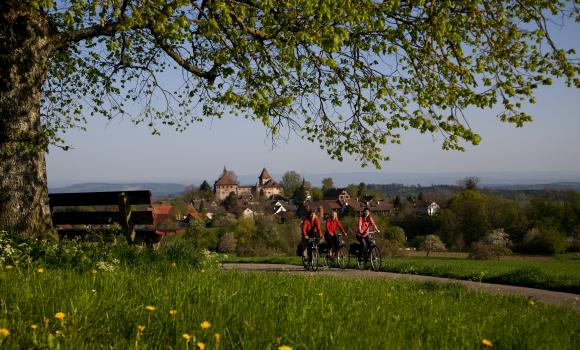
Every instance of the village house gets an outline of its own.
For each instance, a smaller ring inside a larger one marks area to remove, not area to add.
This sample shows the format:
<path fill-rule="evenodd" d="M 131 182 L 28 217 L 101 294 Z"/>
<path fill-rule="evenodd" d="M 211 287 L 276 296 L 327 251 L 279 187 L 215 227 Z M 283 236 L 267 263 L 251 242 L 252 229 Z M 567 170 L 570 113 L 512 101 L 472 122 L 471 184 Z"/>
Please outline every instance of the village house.
<path fill-rule="evenodd" d="M 440 211 L 440 207 L 436 202 L 430 201 L 418 201 L 414 203 L 414 207 L 413 208 L 416 213 L 419 214 L 425 215 L 432 216 L 436 214 Z"/>

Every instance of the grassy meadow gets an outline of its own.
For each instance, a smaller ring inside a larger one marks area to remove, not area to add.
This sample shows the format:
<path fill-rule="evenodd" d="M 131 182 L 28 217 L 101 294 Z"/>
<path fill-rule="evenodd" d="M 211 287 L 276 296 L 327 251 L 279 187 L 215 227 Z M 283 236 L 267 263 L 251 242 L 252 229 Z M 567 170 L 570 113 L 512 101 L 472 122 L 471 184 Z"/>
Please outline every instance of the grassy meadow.
<path fill-rule="evenodd" d="M 554 258 L 543 257 L 501 260 L 475 260 L 463 258 L 447 257 L 428 257 L 422 256 L 387 258 L 382 261 L 382 270 L 390 272 L 427 275 L 485 282 L 523 286 L 580 294 L 580 255 L 571 253 L 560 255 Z M 283 256 L 275 257 L 241 257 L 229 256 L 227 262 L 249 262 L 301 264 L 300 258 Z M 350 262 L 351 267 L 354 267 L 354 263 Z"/>
<path fill-rule="evenodd" d="M 79 271 L 68 268 L 22 269 L 0 269 L 0 348 L 5 349 L 196 349 L 284 349 L 284 345 L 294 349 L 482 349 L 482 340 L 489 340 L 497 349 L 578 349 L 580 345 L 580 312 L 567 308 L 552 307 L 514 296 L 498 296 L 468 290 L 462 286 L 402 281 L 386 281 L 370 279 L 345 279 L 327 276 L 240 272 L 198 268 L 188 264 L 154 261 L 146 265 L 134 267 L 121 264 L 116 269 Z"/>

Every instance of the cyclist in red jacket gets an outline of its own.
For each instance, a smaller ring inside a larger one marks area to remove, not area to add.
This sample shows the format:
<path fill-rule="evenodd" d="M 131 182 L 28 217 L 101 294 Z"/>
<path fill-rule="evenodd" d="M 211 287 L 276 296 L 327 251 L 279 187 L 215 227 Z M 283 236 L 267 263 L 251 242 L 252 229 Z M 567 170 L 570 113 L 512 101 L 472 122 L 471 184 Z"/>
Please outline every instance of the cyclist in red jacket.
<path fill-rule="evenodd" d="M 379 232 L 379 231 L 373 219 L 370 215 L 370 211 L 368 208 L 364 208 L 362 216 L 359 217 L 358 222 L 358 228 L 356 238 L 361 244 L 363 249 L 362 248 L 363 255 L 366 254 L 367 248 L 369 245 L 369 231 L 371 231 L 371 227 L 374 227 L 374 232 Z"/>
<path fill-rule="evenodd" d="M 307 238 L 322 238 L 323 235 L 320 222 L 316 215 L 316 212 L 313 210 L 311 210 L 308 217 L 303 220 L 302 227 L 302 245 L 303 257 L 307 259 Z"/>
<path fill-rule="evenodd" d="M 348 236 L 343 227 L 338 219 L 337 211 L 333 211 L 330 217 L 327 217 L 325 223 L 326 230 L 325 239 L 331 247 L 328 252 L 328 256 L 333 256 L 339 247 L 339 241 L 337 233 L 339 229 L 343 235 Z"/>

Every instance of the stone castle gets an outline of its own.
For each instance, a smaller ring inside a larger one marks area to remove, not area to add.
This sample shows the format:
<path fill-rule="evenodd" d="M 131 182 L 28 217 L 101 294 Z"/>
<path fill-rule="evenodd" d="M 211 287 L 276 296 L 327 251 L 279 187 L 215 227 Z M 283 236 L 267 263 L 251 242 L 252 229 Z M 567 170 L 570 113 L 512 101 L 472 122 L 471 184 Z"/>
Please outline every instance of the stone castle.
<path fill-rule="evenodd" d="M 239 185 L 239 184 L 233 172 L 229 171 L 224 167 L 222 174 L 214 184 L 214 192 L 217 200 L 224 200 L 232 191 L 238 198 L 250 196 L 254 198 L 261 197 L 268 199 L 275 195 L 278 195 L 282 193 L 282 188 L 270 175 L 266 168 L 264 168 L 258 178 L 258 180 L 255 186 L 249 185 Z"/>

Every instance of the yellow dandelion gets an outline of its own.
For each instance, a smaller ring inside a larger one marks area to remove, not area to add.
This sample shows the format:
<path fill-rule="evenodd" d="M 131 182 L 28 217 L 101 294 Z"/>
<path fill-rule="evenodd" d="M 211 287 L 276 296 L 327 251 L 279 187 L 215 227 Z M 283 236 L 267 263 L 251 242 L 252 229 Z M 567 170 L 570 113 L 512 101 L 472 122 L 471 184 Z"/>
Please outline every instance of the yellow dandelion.
<path fill-rule="evenodd" d="M 171 316 L 175 316 L 177 314 L 177 310 L 173 309 L 171 309 L 170 308 L 169 313 Z"/>
<path fill-rule="evenodd" d="M 528 304 L 529 302 L 529 305 L 533 305 L 531 306 L 535 305 L 535 302 L 533 300 L 529 300 Z"/>
<path fill-rule="evenodd" d="M 174 262 L 173 261 L 171 265 L 173 268 L 177 267 L 176 263 Z"/>
<path fill-rule="evenodd" d="M 15 267 L 11 265 L 10 265 L 6 265 L 5 268 L 7 270 L 11 270 Z"/>
<path fill-rule="evenodd" d="M 59 312 L 55 314 L 54 317 L 58 319 L 63 319 L 65 316 L 65 314 L 61 312 Z"/>
<path fill-rule="evenodd" d="M 484 339 L 481 340 L 481 344 L 486 348 L 491 347 L 493 346 L 492 342 L 489 340 L 484 338 Z"/>
<path fill-rule="evenodd" d="M 145 329 L 146 327 L 143 325 L 138 325 L 137 328 L 138 333 L 142 333 Z"/>
<path fill-rule="evenodd" d="M 196 346 L 197 348 L 197 349 L 201 350 L 205 350 L 205 344 L 202 342 L 197 342 Z"/>
<path fill-rule="evenodd" d="M 191 338 L 191 337 L 188 333 L 184 333 L 183 335 L 182 333 L 182 338 L 187 342 L 189 342 Z"/>
<path fill-rule="evenodd" d="M 325 296 L 324 295 L 323 292 L 320 292 L 318 295 L 321 297 Z"/>
<path fill-rule="evenodd" d="M 6 328 L 0 328 L 0 335 L 4 337 L 6 337 L 10 335 L 10 331 Z"/>
<path fill-rule="evenodd" d="M 33 330 L 35 330 L 39 327 L 38 326 L 37 324 L 33 324 L 29 327 Z"/>
<path fill-rule="evenodd" d="M 211 327 L 211 323 L 209 321 L 205 321 L 200 324 L 200 325 L 202 329 L 206 330 L 210 328 Z"/>
<path fill-rule="evenodd" d="M 278 346 L 278 350 L 292 350 L 292 347 L 291 347 L 287 345 L 283 345 L 279 347 Z"/>
<path fill-rule="evenodd" d="M 93 268 L 93 269 L 90 270 L 90 273 L 93 274 L 97 274 L 97 270 Z"/>
<path fill-rule="evenodd" d="M 216 342 L 220 342 L 221 338 L 221 337 L 220 333 L 216 333 L 218 332 L 214 333 L 214 338 Z"/>
<path fill-rule="evenodd" d="M 45 270 L 43 268 L 39 268 L 35 271 L 38 273 L 43 273 Z"/>
<path fill-rule="evenodd" d="M 144 308 L 148 311 L 152 311 L 156 310 L 155 306 L 151 305 L 148 305 Z"/>

